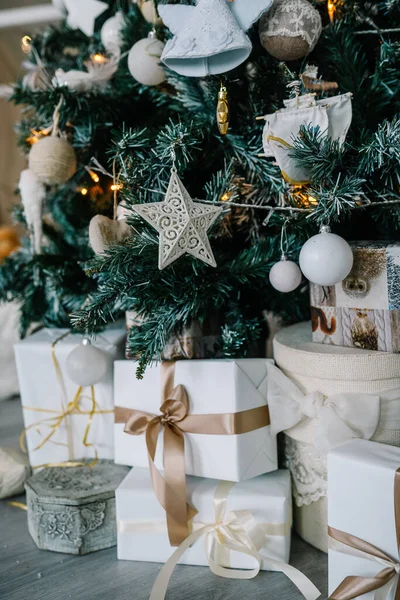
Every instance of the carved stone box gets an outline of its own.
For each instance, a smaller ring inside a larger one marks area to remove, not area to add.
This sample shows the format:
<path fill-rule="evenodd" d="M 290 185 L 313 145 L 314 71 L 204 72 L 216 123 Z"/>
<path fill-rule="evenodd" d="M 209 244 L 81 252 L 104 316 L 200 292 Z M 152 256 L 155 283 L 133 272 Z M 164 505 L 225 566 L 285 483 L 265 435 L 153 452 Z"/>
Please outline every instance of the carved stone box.
<path fill-rule="evenodd" d="M 116 464 L 111 461 L 102 460 L 93 466 L 65 467 L 48 467 L 33 475 L 25 484 L 28 512 L 28 527 L 30 534 L 37 546 L 41 549 L 73 554 L 83 554 L 114 546 L 117 542 L 115 496 L 115 491 L 130 469 Z"/>

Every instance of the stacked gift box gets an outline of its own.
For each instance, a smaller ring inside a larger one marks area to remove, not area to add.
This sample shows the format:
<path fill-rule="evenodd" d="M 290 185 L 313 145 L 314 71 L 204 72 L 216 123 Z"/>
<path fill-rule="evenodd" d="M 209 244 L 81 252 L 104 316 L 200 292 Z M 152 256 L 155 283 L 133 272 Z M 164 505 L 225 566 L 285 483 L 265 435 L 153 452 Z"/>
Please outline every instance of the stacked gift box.
<path fill-rule="evenodd" d="M 329 552 L 329 587 L 332 600 L 356 598 L 393 598 L 398 579 L 398 472 L 400 462 L 400 399 L 400 354 L 389 352 L 397 335 L 394 303 L 390 301 L 382 322 L 391 325 L 379 331 L 377 313 L 373 315 L 381 345 L 379 352 L 361 344 L 337 345 L 338 338 L 312 340 L 310 324 L 299 324 L 277 334 L 274 345 L 275 362 L 264 359 L 213 359 L 171 360 L 149 365 L 142 380 L 136 379 L 136 363 L 121 357 L 125 328 L 119 325 L 108 328 L 92 343 L 108 357 L 107 368 L 97 382 L 83 376 L 69 377 L 69 354 L 86 342 L 84 337 L 67 331 L 44 329 L 17 344 L 16 351 L 25 421 L 24 435 L 32 467 L 39 469 L 27 485 L 29 530 L 39 547 L 65 552 L 82 553 L 117 544 L 118 559 L 166 563 L 154 585 L 152 600 L 163 599 L 175 564 L 207 565 L 221 577 L 235 577 L 238 569 L 245 569 L 249 578 L 261 570 L 279 570 L 293 581 L 308 600 L 320 594 L 304 575 L 289 565 L 293 492 L 298 533 L 313 545 Z M 71 543 L 55 541 L 54 523 L 69 519 L 77 533 Z M 284 432 L 284 469 L 278 469 L 277 434 Z M 340 297 L 337 290 L 316 290 L 314 286 L 311 299 Z M 359 285 L 356 268 L 342 288 Z M 327 325 L 331 329 L 345 318 L 338 311 Z M 51 500 L 36 489 L 59 489 Z M 391 299 L 397 285 L 385 274 Z M 368 282 L 358 298 L 367 298 L 373 282 Z M 395 273 L 395 262 L 390 251 L 390 274 Z M 367 311 L 366 304 L 355 312 Z"/>
<path fill-rule="evenodd" d="M 117 544 L 119 559 L 164 562 L 170 573 L 176 563 L 207 565 L 217 574 L 226 577 L 234 576 L 237 569 L 247 569 L 250 576 L 255 576 L 260 569 L 280 571 L 290 578 L 309 600 L 320 594 L 305 576 L 289 565 L 292 516 L 290 471 L 278 468 L 276 437 L 271 427 L 267 400 L 269 371 L 273 362 L 265 359 L 210 359 L 167 361 L 149 366 L 142 380 L 136 379 L 136 363 L 131 360 L 120 360 L 124 328 L 119 325 L 108 328 L 91 343 L 108 358 L 107 369 L 99 380 L 95 381 L 93 367 L 71 363 L 71 354 L 85 357 L 86 337 L 66 331 L 43 329 L 19 343 L 16 348 L 25 423 L 23 435 L 35 473 L 27 484 L 29 530 L 38 546 L 45 549 L 80 554 Z M 72 534 L 71 540 L 57 534 L 57 526 L 67 522 Z M 160 599 L 167 588 L 154 596 Z M 128 467 L 133 467 L 120 484 Z"/>

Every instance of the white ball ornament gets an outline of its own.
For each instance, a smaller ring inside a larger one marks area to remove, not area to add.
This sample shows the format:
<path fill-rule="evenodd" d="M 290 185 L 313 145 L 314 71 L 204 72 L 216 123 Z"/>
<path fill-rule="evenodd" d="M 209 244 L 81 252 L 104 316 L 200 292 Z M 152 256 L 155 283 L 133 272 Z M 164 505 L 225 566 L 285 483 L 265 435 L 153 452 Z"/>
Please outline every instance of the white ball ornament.
<path fill-rule="evenodd" d="M 326 226 L 322 226 L 319 234 L 310 238 L 302 247 L 299 260 L 301 269 L 306 278 L 313 283 L 323 286 L 330 286 L 342 282 L 349 274 L 353 265 L 353 254 L 350 246 L 343 238 L 330 232 L 330 228 Z"/>
<path fill-rule="evenodd" d="M 273 287 L 280 292 L 286 293 L 294 291 L 300 284 L 302 279 L 302 275 L 300 269 L 297 264 L 292 261 L 288 260 L 283 256 L 280 261 L 274 264 L 269 273 L 269 279 L 272 286 Z"/>
<path fill-rule="evenodd" d="M 122 42 L 121 31 L 124 25 L 124 17 L 122 12 L 117 12 L 114 16 L 105 21 L 101 29 L 101 40 L 104 47 L 110 52 L 114 53 L 120 49 Z"/>
<path fill-rule="evenodd" d="M 109 365 L 109 357 L 106 352 L 92 345 L 89 339 L 83 338 L 82 344 L 73 349 L 67 357 L 66 366 L 68 375 L 73 382 L 82 387 L 91 386 L 102 380 L 108 371 Z"/>
<path fill-rule="evenodd" d="M 154 32 L 150 32 L 148 37 L 141 40 L 134 44 L 129 53 L 128 58 L 128 67 L 133 78 L 143 85 L 152 86 L 156 86 L 162 83 L 165 79 L 165 72 L 160 63 L 161 55 L 164 48 L 164 43 L 157 39 Z"/>

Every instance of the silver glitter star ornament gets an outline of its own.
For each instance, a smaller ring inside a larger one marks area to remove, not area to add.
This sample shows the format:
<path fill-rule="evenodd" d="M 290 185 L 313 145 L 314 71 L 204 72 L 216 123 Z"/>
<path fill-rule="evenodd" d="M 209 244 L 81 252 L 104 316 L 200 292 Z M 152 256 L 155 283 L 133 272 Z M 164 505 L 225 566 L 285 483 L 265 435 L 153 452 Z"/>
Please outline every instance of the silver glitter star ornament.
<path fill-rule="evenodd" d="M 222 207 L 215 206 L 193 201 L 177 174 L 174 166 L 171 171 L 171 176 L 165 198 L 163 202 L 136 205 L 131 208 L 158 231 L 160 235 L 159 256 L 159 270 L 163 269 L 186 253 L 191 255 L 216 268 L 216 262 L 206 233 L 222 212 Z"/>

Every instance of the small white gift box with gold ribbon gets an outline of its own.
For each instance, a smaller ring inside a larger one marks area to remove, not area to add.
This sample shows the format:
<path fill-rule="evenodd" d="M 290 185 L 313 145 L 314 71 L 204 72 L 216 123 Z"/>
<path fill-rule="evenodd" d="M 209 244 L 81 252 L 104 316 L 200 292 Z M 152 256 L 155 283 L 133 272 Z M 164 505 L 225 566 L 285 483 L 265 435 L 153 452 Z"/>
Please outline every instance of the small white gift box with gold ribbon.
<path fill-rule="evenodd" d="M 308 600 L 316 599 L 320 594 L 310 580 L 289 564 L 292 515 L 290 473 L 284 469 L 238 483 L 193 477 L 187 477 L 187 502 L 198 510 L 190 524 L 190 535 L 175 549 L 169 543 L 165 512 L 154 494 L 149 469 L 133 468 L 116 490 L 118 545 L 118 559 L 165 563 L 155 583 L 150 598 L 156 600 L 164 600 L 169 580 L 177 563 L 209 566 L 213 573 L 222 577 L 241 579 L 250 579 L 256 576 L 260 570 L 280 571 L 290 578 Z"/>
<path fill-rule="evenodd" d="M 71 380 L 67 372 L 67 359 L 72 350 L 80 346 L 85 335 L 71 333 L 68 329 L 52 328 L 44 328 L 18 342 L 14 347 L 20 388 L 25 428 L 21 436 L 21 445 L 27 449 L 31 466 L 35 468 L 73 463 L 82 459 L 112 459 L 114 455 L 113 438 L 114 407 L 113 398 L 113 361 L 122 356 L 126 332 L 124 325 L 120 323 L 109 326 L 93 340 L 93 345 L 106 353 L 107 371 L 100 381 L 92 386 L 81 387 Z"/>

